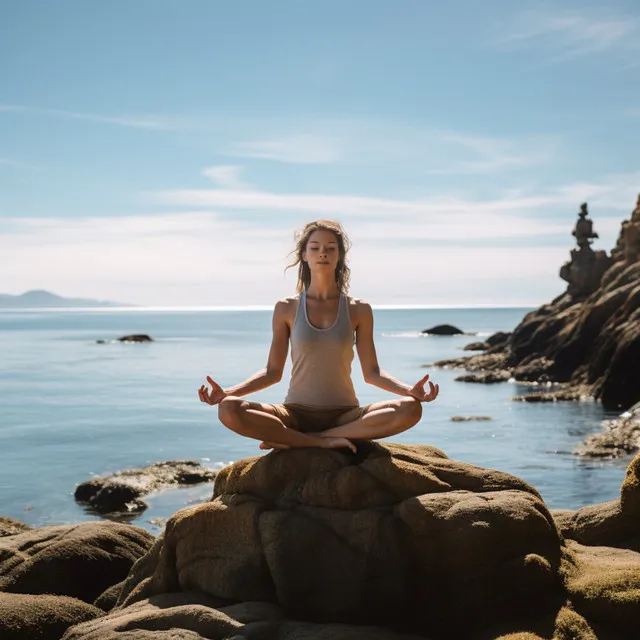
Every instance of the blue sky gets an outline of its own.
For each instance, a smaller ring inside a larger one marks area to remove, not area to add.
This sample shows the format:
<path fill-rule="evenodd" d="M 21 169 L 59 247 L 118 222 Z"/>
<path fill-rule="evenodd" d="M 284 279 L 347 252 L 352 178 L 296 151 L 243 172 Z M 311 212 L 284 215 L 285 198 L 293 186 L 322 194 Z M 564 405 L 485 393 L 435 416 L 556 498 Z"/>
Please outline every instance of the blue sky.
<path fill-rule="evenodd" d="M 391 0 L 227 1 L 111 0 L 107 3 L 61 0 L 0 1 L 0 292 L 15 293 L 42 287 L 67 296 L 87 296 L 151 305 L 264 305 L 293 292 L 294 274 L 283 275 L 295 229 L 318 217 L 340 218 L 352 239 L 353 294 L 377 304 L 539 304 L 558 294 L 564 286 L 557 274 L 572 245 L 571 231 L 580 203 L 587 199 L 600 238 L 594 247 L 610 249 L 640 190 L 640 8 L 634 0 L 607 3 Z"/>

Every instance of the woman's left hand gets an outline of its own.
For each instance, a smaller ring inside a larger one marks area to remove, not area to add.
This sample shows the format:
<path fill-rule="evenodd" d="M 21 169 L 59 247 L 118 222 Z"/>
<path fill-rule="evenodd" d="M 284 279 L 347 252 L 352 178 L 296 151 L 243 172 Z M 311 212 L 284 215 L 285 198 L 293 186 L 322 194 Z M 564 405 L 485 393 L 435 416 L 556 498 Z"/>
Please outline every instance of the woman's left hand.
<path fill-rule="evenodd" d="M 435 384 L 430 381 L 428 382 L 429 388 L 429 392 L 425 391 L 425 385 L 429 379 L 429 374 L 427 374 L 412 387 L 408 394 L 421 402 L 430 402 L 436 399 L 439 393 L 439 385 Z"/>

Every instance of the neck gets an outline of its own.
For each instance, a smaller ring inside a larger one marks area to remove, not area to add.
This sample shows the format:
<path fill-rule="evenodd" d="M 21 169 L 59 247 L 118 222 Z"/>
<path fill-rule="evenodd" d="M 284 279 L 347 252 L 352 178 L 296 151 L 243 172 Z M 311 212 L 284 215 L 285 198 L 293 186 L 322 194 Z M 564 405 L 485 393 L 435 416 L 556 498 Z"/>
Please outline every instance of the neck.
<path fill-rule="evenodd" d="M 324 277 L 320 276 L 312 276 L 310 284 L 307 290 L 307 296 L 316 299 L 326 299 L 338 297 L 340 293 L 333 274 L 328 274 Z"/>

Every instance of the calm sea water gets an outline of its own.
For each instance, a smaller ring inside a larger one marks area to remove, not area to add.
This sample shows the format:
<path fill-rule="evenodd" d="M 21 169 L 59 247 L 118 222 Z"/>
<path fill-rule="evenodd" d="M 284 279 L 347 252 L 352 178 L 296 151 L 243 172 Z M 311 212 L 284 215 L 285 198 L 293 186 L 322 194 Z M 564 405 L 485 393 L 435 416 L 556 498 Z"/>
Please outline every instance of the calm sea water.
<path fill-rule="evenodd" d="M 218 422 L 215 409 L 198 402 L 196 390 L 208 373 L 223 386 L 235 384 L 264 366 L 270 341 L 270 310 L 205 310 L 101 309 L 97 310 L 0 310 L 0 513 L 34 525 L 76 522 L 98 518 L 73 501 L 75 485 L 92 477 L 168 459 L 193 458 L 218 467 L 247 456 L 258 455 L 257 443 L 229 432 Z M 569 453 L 589 433 L 599 430 L 605 414 L 597 403 L 530 404 L 511 401 L 512 396 L 531 390 L 515 384 L 477 385 L 453 381 L 460 371 L 434 370 L 431 378 L 441 385 L 438 401 L 425 406 L 422 421 L 411 430 L 392 439 L 399 442 L 434 444 L 452 458 L 516 474 L 537 487 L 551 508 L 575 508 L 617 497 L 627 461 L 582 461 Z M 466 331 L 485 335 L 515 327 L 527 309 L 377 309 L 375 335 L 381 367 L 411 384 L 425 374 L 422 364 L 461 355 L 463 346 L 476 337 L 423 337 L 419 330 L 440 323 L 451 323 Z M 155 532 L 154 519 L 166 517 L 189 502 L 210 496 L 210 486 L 167 491 L 145 498 L 151 507 L 133 522 Z M 356 359 L 353 378 L 361 404 L 393 396 L 363 382 Z M 156 341 L 148 344 L 96 343 L 98 339 L 111 340 L 128 333 L 149 333 Z M 286 374 L 282 382 L 251 397 L 259 401 L 282 402 L 286 389 Z M 494 418 L 489 422 L 451 422 L 453 415 L 485 415 Z"/>

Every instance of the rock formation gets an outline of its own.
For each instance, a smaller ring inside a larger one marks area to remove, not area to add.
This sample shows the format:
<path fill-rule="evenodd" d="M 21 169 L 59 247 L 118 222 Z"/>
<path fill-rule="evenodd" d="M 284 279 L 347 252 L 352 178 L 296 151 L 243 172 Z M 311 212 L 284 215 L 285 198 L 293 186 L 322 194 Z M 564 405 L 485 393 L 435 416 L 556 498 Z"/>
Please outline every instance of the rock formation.
<path fill-rule="evenodd" d="M 277 451 L 233 464 L 218 473 L 211 502 L 182 509 L 171 517 L 163 534 L 150 546 L 152 537 L 133 526 L 107 523 L 42 528 L 0 538 L 0 637 L 19 640 L 38 637 L 65 640 L 215 640 L 248 638 L 271 640 L 565 640 L 610 640 L 635 637 L 640 601 L 640 456 L 630 463 L 619 500 L 574 511 L 549 511 L 535 489 L 515 476 L 451 460 L 440 450 L 424 445 L 379 444 L 359 442 L 358 453 L 316 449 Z M 124 573 L 138 557 L 125 580 Z"/>
<path fill-rule="evenodd" d="M 593 222 L 588 218 L 587 203 L 583 203 L 576 226 L 572 234 L 576 239 L 578 248 L 571 251 L 571 260 L 563 265 L 560 271 L 560 277 L 568 282 L 567 294 L 575 301 L 583 299 L 598 289 L 604 273 L 611 266 L 612 260 L 603 249 L 595 252 L 591 249 L 591 244 L 594 238 L 598 238 L 598 234 L 593 231 Z"/>
<path fill-rule="evenodd" d="M 616 419 L 604 421 L 603 432 L 590 435 L 586 440 L 577 447 L 575 454 L 582 456 L 600 458 L 614 458 L 635 453 L 640 449 L 640 402 Z"/>
<path fill-rule="evenodd" d="M 173 485 L 191 485 L 210 481 L 214 479 L 217 472 L 202 466 L 199 462 L 192 460 L 158 462 L 143 468 L 121 471 L 105 477 L 96 478 L 82 483 L 76 488 L 74 496 L 77 501 L 85 504 L 98 513 L 137 512 L 145 510 L 148 506 L 140 497 L 153 491 L 164 489 Z"/>
<path fill-rule="evenodd" d="M 562 274 L 569 283 L 567 291 L 551 302 L 528 314 L 513 332 L 505 344 L 487 349 L 485 354 L 435 363 L 436 366 L 461 367 L 473 372 L 502 372 L 503 378 L 514 377 L 517 381 L 557 383 L 565 386 L 559 390 L 552 390 L 548 395 L 536 394 L 531 400 L 556 399 L 574 399 L 590 395 L 600 400 L 606 409 L 625 410 L 640 400 L 640 199 L 629 220 L 623 222 L 620 236 L 610 258 L 592 250 L 589 245 L 595 235 L 584 206 L 574 233 L 579 246 L 572 254 L 572 260 L 563 267 Z"/>

